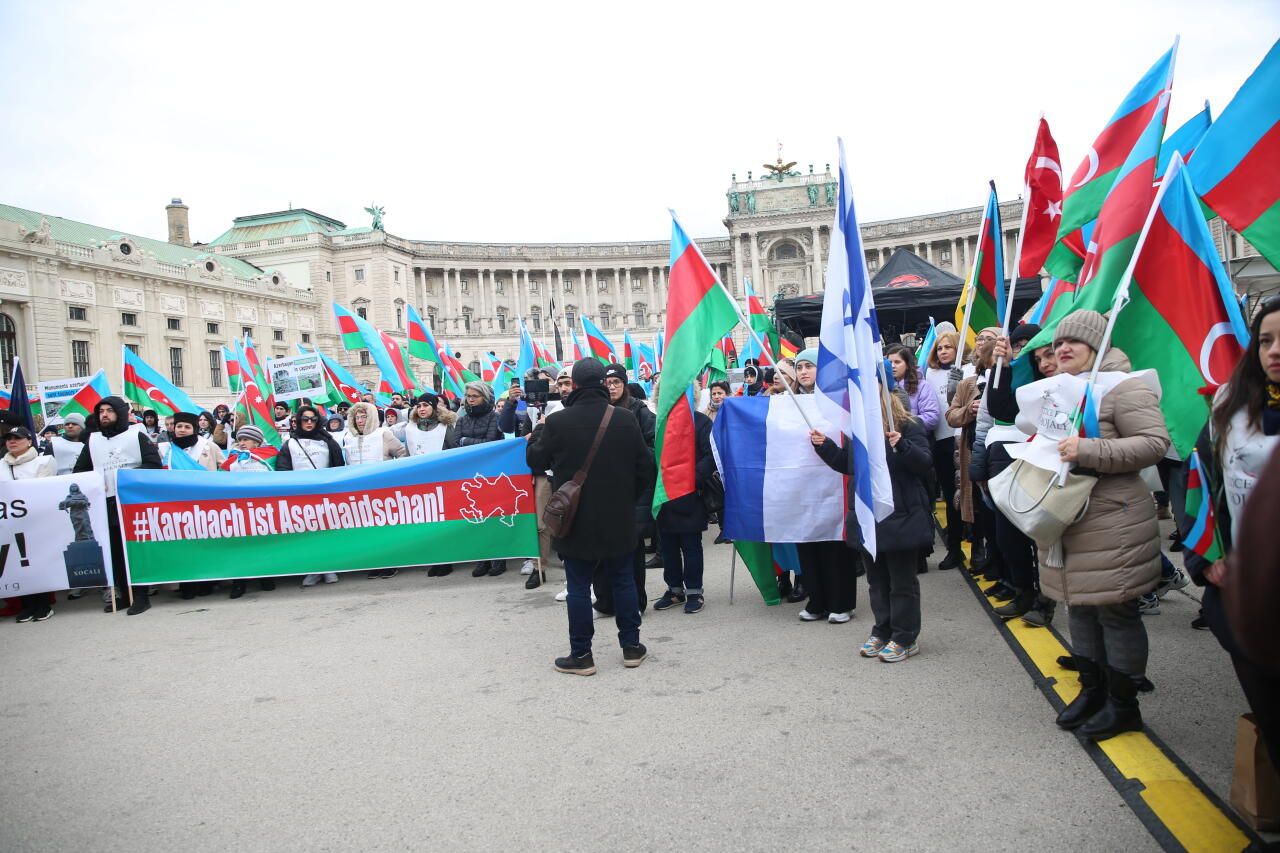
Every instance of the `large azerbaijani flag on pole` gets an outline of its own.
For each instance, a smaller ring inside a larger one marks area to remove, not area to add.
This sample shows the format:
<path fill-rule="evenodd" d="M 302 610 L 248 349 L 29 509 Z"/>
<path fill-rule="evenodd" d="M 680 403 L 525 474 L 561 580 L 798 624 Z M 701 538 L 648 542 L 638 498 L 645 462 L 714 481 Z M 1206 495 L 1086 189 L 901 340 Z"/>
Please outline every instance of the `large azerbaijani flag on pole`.
<path fill-rule="evenodd" d="M 100 369 L 84 386 L 59 409 L 58 416 L 64 418 L 70 414 L 79 414 L 86 417 L 94 412 L 101 399 L 111 395 L 109 384 L 104 369 Z"/>
<path fill-rule="evenodd" d="M 1005 267 L 1003 252 L 1003 233 L 1000 222 L 999 205 L 994 183 L 992 182 L 981 225 L 974 262 L 967 285 L 956 308 L 955 322 L 958 328 L 963 328 L 966 305 L 972 297 L 972 305 L 967 332 L 967 341 L 971 344 L 977 330 L 1003 324 L 1003 315 L 1006 308 Z M 974 292 L 970 298 L 969 289 Z"/>
<path fill-rule="evenodd" d="M 1097 218 L 1131 151 L 1146 130 L 1171 85 L 1178 43 L 1176 39 L 1174 45 L 1150 68 L 1125 97 L 1091 147 L 1087 155 L 1063 187 L 1063 203 L 1057 241 L 1045 261 L 1045 267 L 1052 276 L 1076 282 L 1088 247 L 1080 230 Z"/>
<path fill-rule="evenodd" d="M 1204 203 L 1219 214 L 1274 266 L 1280 266 L 1280 41 L 1277 41 L 1223 112 L 1203 136 L 1187 166 L 1194 186 Z"/>
<path fill-rule="evenodd" d="M 607 365 L 617 360 L 617 350 L 601 329 L 583 315 L 579 316 L 587 342 L 588 353 Z"/>
<path fill-rule="evenodd" d="M 658 470 L 652 507 L 655 515 L 664 503 L 695 491 L 695 437 L 693 412 L 687 392 L 709 361 L 712 349 L 740 321 L 738 306 L 723 286 L 695 243 L 690 239 L 672 211 L 672 234 L 662 376 L 658 394 L 655 446 Z"/>
<path fill-rule="evenodd" d="M 123 350 L 123 386 L 125 399 L 135 403 L 144 409 L 153 409 L 162 418 L 181 412 L 198 413 L 202 410 L 182 391 L 125 346 Z"/>
<path fill-rule="evenodd" d="M 341 572 L 421 564 L 426 554 L 439 563 L 538 556 L 533 486 L 523 443 L 507 440 L 375 465 L 286 472 L 264 477 L 259 473 L 210 474 L 206 472 L 129 470 L 118 479 L 118 495 L 128 568 L 133 583 L 146 584 L 294 574 L 300 565 L 313 572 Z"/>

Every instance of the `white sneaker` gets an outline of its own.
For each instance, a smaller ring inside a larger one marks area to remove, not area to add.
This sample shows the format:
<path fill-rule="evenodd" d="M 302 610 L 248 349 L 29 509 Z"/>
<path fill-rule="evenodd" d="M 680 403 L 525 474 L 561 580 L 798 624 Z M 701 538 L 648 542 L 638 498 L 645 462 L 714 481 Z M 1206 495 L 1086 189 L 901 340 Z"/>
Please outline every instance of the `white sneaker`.
<path fill-rule="evenodd" d="M 534 572 L 535 568 L 534 563 L 531 559 L 525 559 L 522 565 L 520 573 L 525 576 L 530 575 Z"/>
<path fill-rule="evenodd" d="M 853 617 L 851 612 L 833 612 L 828 615 L 829 624 L 842 624 L 851 621 Z"/>
<path fill-rule="evenodd" d="M 809 622 L 821 620 L 825 614 L 811 612 L 806 609 L 802 609 L 799 613 L 799 619 L 802 621 Z"/>
<path fill-rule="evenodd" d="M 320 579 L 320 575 L 316 574 L 310 574 L 305 576 L 302 582 L 302 587 L 310 587 L 316 585 Z"/>
<path fill-rule="evenodd" d="M 329 584 L 337 583 L 339 579 L 337 573 L 325 573 L 323 576 L 324 583 Z"/>
<path fill-rule="evenodd" d="M 562 603 L 567 601 L 568 594 L 567 587 L 558 592 L 555 596 L 555 600 Z"/>

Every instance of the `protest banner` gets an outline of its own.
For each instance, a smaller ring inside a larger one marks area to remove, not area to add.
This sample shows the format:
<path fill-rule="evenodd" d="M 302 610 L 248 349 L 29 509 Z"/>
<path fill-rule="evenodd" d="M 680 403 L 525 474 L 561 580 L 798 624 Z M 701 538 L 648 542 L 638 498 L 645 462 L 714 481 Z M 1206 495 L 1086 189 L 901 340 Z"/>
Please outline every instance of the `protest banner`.
<path fill-rule="evenodd" d="M 132 584 L 146 584 L 360 570 L 538 556 L 532 476 L 525 460 L 525 441 L 495 442 L 367 466 L 272 473 L 223 473 L 127 469 L 119 472 L 117 492 L 128 567 Z"/>
<path fill-rule="evenodd" d="M 63 590 L 71 588 L 110 586 L 112 577 L 104 484 L 102 474 L 86 473 L 74 475 L 0 482 L 0 598 Z"/>
<path fill-rule="evenodd" d="M 41 382 L 37 384 L 37 393 L 41 406 L 41 411 L 47 424 L 51 419 L 59 418 L 59 411 L 66 402 L 75 396 L 77 392 L 92 380 L 93 376 L 86 376 Z"/>
<path fill-rule="evenodd" d="M 275 401 L 291 401 L 305 397 L 314 398 L 325 395 L 325 376 L 324 367 L 319 355 L 315 352 L 289 357 L 267 359 L 267 366 L 271 381 Z"/>

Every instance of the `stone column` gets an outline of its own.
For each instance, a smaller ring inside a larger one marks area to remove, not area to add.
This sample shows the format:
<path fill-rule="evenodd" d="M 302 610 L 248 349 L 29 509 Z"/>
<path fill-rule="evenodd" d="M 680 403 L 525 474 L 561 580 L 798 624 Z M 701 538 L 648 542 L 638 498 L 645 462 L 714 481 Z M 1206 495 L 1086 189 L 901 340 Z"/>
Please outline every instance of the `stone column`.
<path fill-rule="evenodd" d="M 758 294 L 763 294 L 760 262 L 758 240 L 758 232 L 748 232 L 747 236 L 750 242 L 750 254 L 753 286 Z"/>
<path fill-rule="evenodd" d="M 667 271 L 665 266 L 659 266 L 658 270 L 659 274 L 659 289 L 658 308 L 656 314 L 656 322 L 661 325 L 665 325 L 666 319 L 665 314 L 665 310 L 667 302 Z"/>
<path fill-rule="evenodd" d="M 646 291 L 646 326 L 650 325 L 650 315 L 656 313 L 656 307 L 654 303 L 654 268 L 650 265 L 646 271 L 647 278 Z"/>
<path fill-rule="evenodd" d="M 451 324 L 454 320 L 457 313 L 454 306 L 454 301 L 451 293 L 450 270 L 446 267 L 442 269 L 442 277 L 443 315 L 437 317 L 441 324 L 441 328 L 447 331 L 451 329 Z"/>
<path fill-rule="evenodd" d="M 818 226 L 812 226 L 811 231 L 812 248 L 811 279 L 811 293 L 821 292 L 823 288 L 823 269 L 821 253 L 821 247 L 820 230 Z"/>
<path fill-rule="evenodd" d="M 740 241 L 736 236 L 734 245 L 733 243 L 734 271 L 735 279 L 730 290 L 736 294 L 741 294 L 743 286 L 744 269 L 742 255 L 740 248 Z"/>

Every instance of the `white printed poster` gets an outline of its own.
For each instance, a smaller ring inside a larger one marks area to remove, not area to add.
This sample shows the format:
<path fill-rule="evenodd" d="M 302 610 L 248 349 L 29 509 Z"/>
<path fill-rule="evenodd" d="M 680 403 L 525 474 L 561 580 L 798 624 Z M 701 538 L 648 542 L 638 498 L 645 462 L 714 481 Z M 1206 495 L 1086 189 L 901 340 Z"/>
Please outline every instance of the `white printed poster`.
<path fill-rule="evenodd" d="M 272 358 L 267 360 L 275 401 L 290 401 L 307 397 L 315 398 L 325 395 L 325 375 L 322 361 L 317 352 L 285 358 Z"/>
<path fill-rule="evenodd" d="M 104 483 L 101 473 L 90 472 L 56 477 L 0 482 L 0 598 L 77 588 L 109 586 L 113 584 Z"/>
<path fill-rule="evenodd" d="M 57 418 L 59 410 L 68 401 L 82 388 L 91 381 L 93 376 L 62 379 L 37 383 L 37 390 L 46 424 L 52 419 Z"/>

